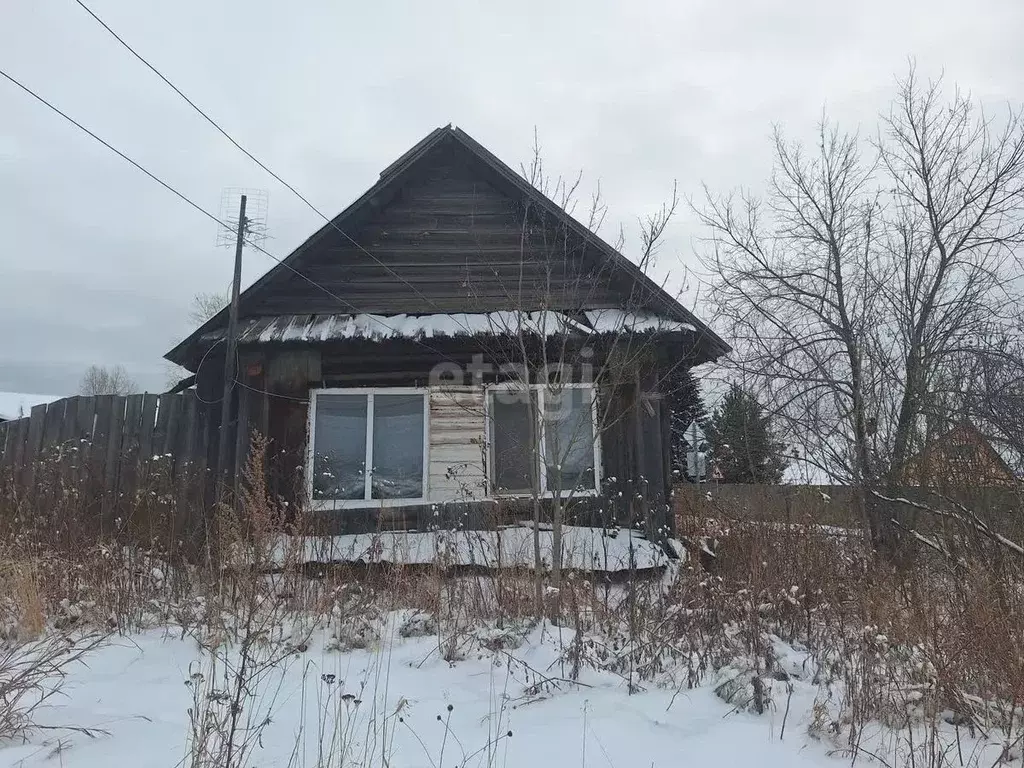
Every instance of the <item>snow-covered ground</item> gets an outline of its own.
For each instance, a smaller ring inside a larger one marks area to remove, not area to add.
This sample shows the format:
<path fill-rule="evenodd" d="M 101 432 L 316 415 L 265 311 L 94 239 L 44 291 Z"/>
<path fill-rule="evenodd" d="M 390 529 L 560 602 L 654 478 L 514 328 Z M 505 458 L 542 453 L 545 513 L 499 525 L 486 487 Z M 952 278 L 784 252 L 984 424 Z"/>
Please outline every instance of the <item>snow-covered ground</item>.
<path fill-rule="evenodd" d="M 449 565 L 499 567 L 533 567 L 535 558 L 532 523 L 524 523 L 495 530 L 447 530 L 420 532 L 395 531 L 331 536 L 286 537 L 280 540 L 273 550 L 272 559 L 279 566 L 288 561 L 303 563 L 385 563 L 406 565 L 443 563 Z M 562 566 L 567 569 L 609 572 L 663 568 L 670 560 L 662 547 L 630 529 L 622 529 L 612 533 L 599 528 L 565 525 L 562 534 Z M 551 564 L 552 532 L 542 527 L 539 539 L 542 563 Z"/>
<path fill-rule="evenodd" d="M 0 391 L 0 419 L 15 419 L 29 415 L 33 406 L 54 401 L 61 398 L 59 396 L 51 395 L 32 394 Z"/>
<path fill-rule="evenodd" d="M 331 765 L 388 765 L 408 768 L 446 766 L 507 766 L 513 768 L 552 766 L 596 766 L 626 768 L 657 766 L 838 766 L 844 763 L 827 754 L 827 746 L 808 737 L 807 728 L 813 693 L 809 685 L 796 687 L 784 733 L 782 705 L 761 716 L 735 711 L 708 687 L 692 690 L 652 689 L 629 695 L 625 680 L 609 673 L 584 670 L 578 684 L 561 681 L 569 674 L 557 663 L 560 641 L 556 629 L 535 629 L 515 651 L 476 654 L 452 663 L 442 657 L 437 636 L 400 638 L 398 633 L 370 650 L 332 651 L 325 637 L 280 663 L 266 679 L 248 714 L 271 719 L 252 754 L 253 766 L 320 766 L 318 751 L 339 735 L 347 742 L 345 763 L 337 752 Z M 0 745 L 0 766 L 61 766 L 87 768 L 123 766 L 171 768 L 185 759 L 195 673 L 210 670 L 195 641 L 157 630 L 130 638 L 116 638 L 72 671 L 61 697 L 51 700 L 37 718 L 45 729 L 34 732 L 28 742 Z"/>

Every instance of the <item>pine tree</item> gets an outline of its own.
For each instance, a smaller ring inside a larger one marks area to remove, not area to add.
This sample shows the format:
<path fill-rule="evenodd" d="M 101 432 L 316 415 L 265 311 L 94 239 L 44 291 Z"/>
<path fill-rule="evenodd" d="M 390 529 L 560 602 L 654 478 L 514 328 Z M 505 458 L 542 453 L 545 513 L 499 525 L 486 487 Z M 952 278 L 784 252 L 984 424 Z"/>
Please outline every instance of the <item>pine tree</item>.
<path fill-rule="evenodd" d="M 686 432 L 688 426 L 695 420 L 703 430 L 707 421 L 707 411 L 700 392 L 699 382 L 692 374 L 689 368 L 680 366 L 666 377 L 665 386 L 666 396 L 671 412 L 671 437 L 672 467 L 677 478 L 685 479 L 690 436 Z"/>
<path fill-rule="evenodd" d="M 708 424 L 707 436 L 712 447 L 715 462 L 725 483 L 746 483 L 777 484 L 781 482 L 784 471 L 788 465 L 785 453 L 785 445 L 776 438 L 771 419 L 754 394 L 733 383 L 720 406 L 714 412 Z"/>

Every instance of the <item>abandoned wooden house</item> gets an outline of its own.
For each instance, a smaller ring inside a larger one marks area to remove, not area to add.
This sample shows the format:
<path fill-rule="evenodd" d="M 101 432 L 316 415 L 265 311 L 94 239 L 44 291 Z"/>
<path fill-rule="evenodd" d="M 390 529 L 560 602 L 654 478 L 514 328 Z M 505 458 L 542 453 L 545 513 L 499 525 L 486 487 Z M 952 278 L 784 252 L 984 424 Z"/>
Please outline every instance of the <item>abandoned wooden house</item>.
<path fill-rule="evenodd" d="M 669 418 L 663 383 L 673 370 L 716 360 L 729 346 L 634 264 L 587 229 L 463 131 L 449 126 L 433 131 L 380 174 L 377 184 L 240 295 L 236 376 L 231 405 L 236 471 L 246 457 L 254 432 L 268 438 L 268 477 L 275 493 L 309 511 L 325 531 L 336 533 L 456 525 L 478 527 L 529 516 L 535 500 L 547 515 L 557 505 L 568 522 L 602 525 L 643 523 L 650 533 L 672 530 Z M 222 395 L 227 313 L 224 309 L 165 355 L 194 373 L 199 401 L 216 403 Z"/>

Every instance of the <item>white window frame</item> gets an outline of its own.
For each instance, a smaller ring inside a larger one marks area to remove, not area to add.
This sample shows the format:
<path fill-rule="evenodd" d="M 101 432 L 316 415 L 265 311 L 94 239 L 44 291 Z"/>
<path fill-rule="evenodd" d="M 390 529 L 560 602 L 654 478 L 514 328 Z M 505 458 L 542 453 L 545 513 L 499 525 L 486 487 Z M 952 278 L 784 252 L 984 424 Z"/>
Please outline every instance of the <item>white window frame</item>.
<path fill-rule="evenodd" d="M 601 494 L 602 470 L 601 431 L 599 427 L 597 387 L 589 383 L 567 383 L 555 385 L 541 384 L 526 385 L 516 382 L 502 382 L 486 386 L 484 393 L 484 411 L 486 430 L 486 469 L 487 497 L 492 498 L 533 498 L 535 492 L 499 492 L 492 483 L 495 477 L 494 456 L 493 422 L 490 411 L 492 393 L 500 391 L 520 391 L 528 389 L 537 392 L 537 412 L 539 423 L 536 433 L 538 437 L 538 497 L 543 498 L 554 498 L 554 492 L 547 489 L 547 466 L 546 457 L 547 445 L 544 412 L 544 390 L 579 389 L 589 389 L 591 393 L 592 425 L 594 433 L 594 488 L 576 489 L 562 489 L 559 495 L 563 499 L 575 497 L 594 497 Z"/>
<path fill-rule="evenodd" d="M 312 510 L 364 509 L 429 504 L 429 488 L 430 404 L 429 389 L 425 387 L 362 387 L 358 388 L 320 388 L 310 390 L 306 468 L 306 495 Z M 364 499 L 313 499 L 313 492 L 317 401 L 320 395 L 362 395 L 367 397 L 367 427 L 365 439 Z M 422 496 L 415 498 L 400 498 L 372 499 L 372 455 L 374 420 L 374 397 L 378 395 L 421 395 L 423 400 L 423 447 Z"/>

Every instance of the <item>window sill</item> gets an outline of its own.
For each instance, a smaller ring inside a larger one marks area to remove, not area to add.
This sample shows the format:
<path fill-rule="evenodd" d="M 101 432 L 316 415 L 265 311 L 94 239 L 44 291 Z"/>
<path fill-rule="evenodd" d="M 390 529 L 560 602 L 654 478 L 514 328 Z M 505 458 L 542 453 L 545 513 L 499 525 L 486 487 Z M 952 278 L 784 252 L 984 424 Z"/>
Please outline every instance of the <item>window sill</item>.
<path fill-rule="evenodd" d="M 370 509 L 412 506 L 425 506 L 437 503 L 425 498 L 409 499 L 401 499 L 389 498 L 387 499 L 374 499 L 370 500 L 360 499 L 335 500 L 329 499 L 316 499 L 310 501 L 310 509 L 317 511 L 329 511 L 353 509 Z"/>
<path fill-rule="evenodd" d="M 484 497 L 464 499 L 436 499 L 420 498 L 416 499 L 332 500 L 321 499 L 310 501 L 310 509 L 317 511 L 369 510 L 413 506 L 431 506 L 458 503 L 493 503 L 505 500 L 530 500 L 535 496 L 531 493 L 495 493 Z M 564 501 L 581 498 L 594 498 L 600 495 L 595 488 L 571 492 L 563 492 L 560 498 Z M 554 498 L 555 494 L 549 491 L 537 497 L 548 501 Z"/>
<path fill-rule="evenodd" d="M 496 492 L 487 498 L 495 500 L 510 499 L 533 499 L 534 493 L 528 492 Z M 568 500 L 581 497 L 595 497 L 599 495 L 598 491 L 594 489 L 585 489 L 573 491 L 564 491 L 559 494 L 563 500 Z M 555 498 L 555 493 L 551 491 L 547 491 L 536 496 L 541 499 L 551 499 Z"/>

